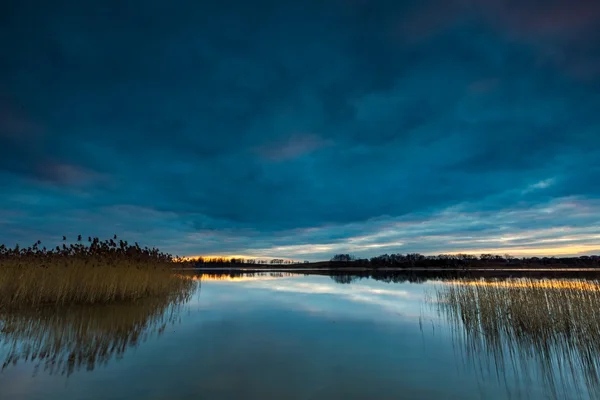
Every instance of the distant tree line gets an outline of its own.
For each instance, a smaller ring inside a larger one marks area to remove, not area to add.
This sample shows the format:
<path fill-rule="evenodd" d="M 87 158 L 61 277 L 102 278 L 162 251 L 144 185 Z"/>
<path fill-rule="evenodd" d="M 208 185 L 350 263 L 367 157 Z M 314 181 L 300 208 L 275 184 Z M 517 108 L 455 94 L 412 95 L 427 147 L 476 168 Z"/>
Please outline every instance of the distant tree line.
<path fill-rule="evenodd" d="M 505 268 L 509 267 L 532 268 L 591 268 L 600 267 L 600 256 L 595 255 L 574 257 L 515 257 L 507 254 L 503 255 L 483 254 L 479 255 L 465 254 L 456 254 L 424 255 L 417 253 L 410 253 L 406 254 L 385 254 L 369 258 L 360 258 L 350 254 L 337 254 L 328 261 L 318 262 L 300 261 L 278 258 L 268 260 L 263 259 L 216 257 L 200 257 L 184 260 L 190 265 L 197 268 L 208 267 L 236 267 L 241 266 L 282 267 L 302 264 L 305 268 L 337 268 L 358 267 L 374 269 L 385 268 Z"/>
<path fill-rule="evenodd" d="M 226 265 L 234 264 L 237 265 L 243 264 L 252 265 L 285 265 L 305 263 L 309 263 L 309 261 L 300 261 L 278 258 L 268 260 L 264 259 L 238 258 L 220 257 L 198 257 L 194 258 L 189 258 L 184 261 L 200 267 L 205 264 Z"/>
<path fill-rule="evenodd" d="M 573 268 L 600 267 L 600 256 L 595 255 L 574 257 L 526 257 L 518 258 L 507 254 L 503 256 L 490 254 L 482 254 L 478 256 L 470 254 L 446 254 L 426 256 L 418 253 L 409 253 L 407 254 L 385 254 L 369 258 L 358 258 L 349 254 L 338 254 L 331 258 L 330 262 L 331 266 L 346 266 L 350 265 L 374 268 L 402 268 L 429 267 L 450 268 L 504 267 L 508 266 L 521 267 L 547 267 L 564 268 L 569 267 Z"/>

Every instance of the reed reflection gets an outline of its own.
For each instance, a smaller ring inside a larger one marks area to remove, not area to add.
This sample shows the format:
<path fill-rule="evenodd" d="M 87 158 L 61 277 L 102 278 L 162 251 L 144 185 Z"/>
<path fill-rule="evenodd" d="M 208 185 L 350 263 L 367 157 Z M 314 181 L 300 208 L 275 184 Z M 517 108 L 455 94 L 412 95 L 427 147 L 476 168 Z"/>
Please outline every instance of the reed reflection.
<path fill-rule="evenodd" d="M 435 287 L 434 304 L 441 316 L 446 319 L 452 330 L 455 343 L 461 346 L 469 362 L 479 368 L 486 368 L 497 376 L 501 382 L 514 381 L 520 386 L 530 389 L 539 379 L 543 384 L 543 390 L 546 396 L 557 399 L 576 398 L 600 398 L 599 358 L 600 354 L 600 280 L 559 280 L 522 278 L 509 280 L 452 280 Z"/>
<path fill-rule="evenodd" d="M 36 371 L 42 369 L 51 374 L 56 373 L 69 375 L 82 368 L 92 370 L 97 366 L 104 365 L 112 359 L 121 358 L 128 349 L 136 347 L 153 335 L 160 335 L 168 325 L 178 321 L 181 309 L 189 300 L 200 283 L 189 279 L 184 288 L 166 296 L 143 299 L 139 301 L 100 305 L 82 305 L 63 307 L 48 307 L 17 310 L 0 314 L 0 354 L 4 355 L 3 370 L 20 362 L 33 363 Z"/>

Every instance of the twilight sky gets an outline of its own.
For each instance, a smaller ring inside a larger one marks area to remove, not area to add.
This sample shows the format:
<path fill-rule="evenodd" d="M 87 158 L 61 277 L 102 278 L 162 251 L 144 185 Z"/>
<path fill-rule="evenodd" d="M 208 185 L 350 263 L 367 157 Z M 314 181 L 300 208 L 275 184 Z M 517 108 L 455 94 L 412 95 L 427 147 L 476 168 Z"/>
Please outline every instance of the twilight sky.
<path fill-rule="evenodd" d="M 172 1 L 59 1 L 23 0 L 1 2 L 0 9 L 0 243 L 27 245 L 38 239 L 51 246 L 64 235 L 113 235 L 181 255 L 243 255 L 318 260 L 346 251 L 361 256 L 389 253 L 490 252 L 517 255 L 566 255 L 600 253 L 600 2 L 596 0 L 486 0 Z"/>

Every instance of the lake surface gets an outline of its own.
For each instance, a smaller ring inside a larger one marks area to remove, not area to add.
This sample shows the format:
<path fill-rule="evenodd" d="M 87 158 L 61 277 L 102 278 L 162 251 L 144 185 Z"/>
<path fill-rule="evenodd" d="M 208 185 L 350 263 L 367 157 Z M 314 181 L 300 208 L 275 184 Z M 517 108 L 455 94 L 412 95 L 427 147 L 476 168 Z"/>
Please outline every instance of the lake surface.
<path fill-rule="evenodd" d="M 9 362 L 0 374 L 0 399 L 379 399 L 597 399 L 596 387 L 598 354 L 592 345 L 573 353 L 581 341 L 564 350 L 557 344 L 559 336 L 535 336 L 545 325 L 542 313 L 531 311 L 531 327 L 522 328 L 530 314 L 514 311 L 513 318 L 520 317 L 516 340 L 505 326 L 489 327 L 484 320 L 475 326 L 459 313 L 468 311 L 469 292 L 461 292 L 461 307 L 448 307 L 453 283 L 430 280 L 420 283 L 398 282 L 348 276 L 311 276 L 267 273 L 236 277 L 204 275 L 197 291 L 187 303 L 173 307 L 149 302 L 143 304 L 75 309 L 43 315 L 0 316 L 4 323 L 0 341 L 0 358 Z M 585 318 L 595 318 L 588 293 L 597 293 L 593 285 L 582 289 L 581 301 L 586 304 Z"/>

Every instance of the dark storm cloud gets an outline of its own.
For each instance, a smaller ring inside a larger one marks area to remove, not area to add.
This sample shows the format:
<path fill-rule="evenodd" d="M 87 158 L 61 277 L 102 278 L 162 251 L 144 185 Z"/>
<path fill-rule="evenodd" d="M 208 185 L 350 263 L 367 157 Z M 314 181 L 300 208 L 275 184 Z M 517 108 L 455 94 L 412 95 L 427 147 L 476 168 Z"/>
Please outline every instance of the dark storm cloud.
<path fill-rule="evenodd" d="M 0 60 L 0 239 L 10 243 L 79 233 L 108 235 L 114 232 L 179 253 L 197 253 L 326 254 L 342 250 L 368 254 L 397 251 L 443 252 L 456 250 L 536 247 L 546 249 L 562 243 L 493 241 L 508 232 L 536 231 L 541 241 L 553 226 L 582 230 L 575 243 L 584 251 L 599 241 L 588 231 L 594 225 L 600 189 L 600 8 L 593 0 L 539 2 L 485 1 L 335 1 L 327 2 L 232 2 L 218 3 L 138 1 L 96 3 L 23 1 L 0 5 Z M 571 204 L 574 200 L 594 210 L 579 217 L 540 212 L 554 204 Z M 444 226 L 439 216 L 460 206 L 461 214 Z M 513 212 L 520 219 L 497 219 Z M 418 227 L 430 224 L 432 229 L 419 233 Z"/>

